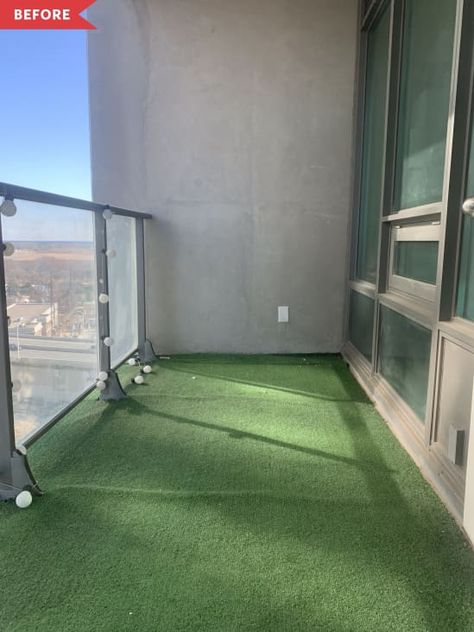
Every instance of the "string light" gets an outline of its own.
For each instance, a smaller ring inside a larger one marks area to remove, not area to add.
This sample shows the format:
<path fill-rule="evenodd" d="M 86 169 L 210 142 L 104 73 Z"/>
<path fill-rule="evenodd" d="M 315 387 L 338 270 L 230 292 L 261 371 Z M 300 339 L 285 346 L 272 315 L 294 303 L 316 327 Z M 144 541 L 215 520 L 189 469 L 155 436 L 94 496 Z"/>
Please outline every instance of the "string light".
<path fill-rule="evenodd" d="M 17 208 L 13 198 L 6 197 L 0 207 L 0 213 L 7 217 L 11 217 L 15 216 L 17 212 Z"/>
<path fill-rule="evenodd" d="M 12 243 L 8 242 L 3 243 L 4 256 L 7 257 L 12 257 L 15 252 L 15 247 Z"/>
<path fill-rule="evenodd" d="M 22 491 L 16 496 L 15 501 L 16 504 L 18 508 L 24 509 L 29 507 L 32 503 L 33 499 L 31 492 L 27 491 Z"/>

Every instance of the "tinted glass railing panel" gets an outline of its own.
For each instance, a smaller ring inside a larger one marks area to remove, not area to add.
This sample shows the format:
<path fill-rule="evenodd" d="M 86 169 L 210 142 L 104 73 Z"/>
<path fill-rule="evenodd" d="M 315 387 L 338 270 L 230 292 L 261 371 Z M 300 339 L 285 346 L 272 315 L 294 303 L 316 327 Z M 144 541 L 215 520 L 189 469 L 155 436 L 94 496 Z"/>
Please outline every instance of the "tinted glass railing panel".
<path fill-rule="evenodd" d="M 407 0 L 406 5 L 403 38 L 403 49 L 396 171 L 394 210 L 404 209 L 441 201 L 443 192 L 446 143 L 453 54 L 454 32 L 457 0 Z"/>
<path fill-rule="evenodd" d="M 399 394 L 418 416 L 421 421 L 425 420 L 431 346 L 431 332 L 423 327 L 392 310 L 382 306 L 381 311 L 381 324 L 379 350 L 379 370 L 381 374 Z"/>
<path fill-rule="evenodd" d="M 115 215 L 107 223 L 107 240 L 109 252 L 108 262 L 110 307 L 110 323 L 111 333 L 114 343 L 111 349 L 111 360 L 112 366 L 116 366 L 135 350 L 138 345 L 137 283 L 137 266 L 135 220 L 127 217 Z"/>
<path fill-rule="evenodd" d="M 368 33 L 368 58 L 367 65 L 362 174 L 357 259 L 357 278 L 374 283 L 376 279 L 378 240 L 380 225 L 384 155 L 385 123 L 387 89 L 388 57 L 390 19 L 388 9 L 386 9 L 376 26 Z"/>
<path fill-rule="evenodd" d="M 93 213 L 28 202 L 17 201 L 17 214 L 13 217 L 2 217 L 3 241 L 13 245 L 14 252 L 5 257 L 6 291 L 9 322 L 9 339 L 16 437 L 19 441 L 50 420 L 94 384 L 98 372 L 96 319 L 96 276 Z"/>

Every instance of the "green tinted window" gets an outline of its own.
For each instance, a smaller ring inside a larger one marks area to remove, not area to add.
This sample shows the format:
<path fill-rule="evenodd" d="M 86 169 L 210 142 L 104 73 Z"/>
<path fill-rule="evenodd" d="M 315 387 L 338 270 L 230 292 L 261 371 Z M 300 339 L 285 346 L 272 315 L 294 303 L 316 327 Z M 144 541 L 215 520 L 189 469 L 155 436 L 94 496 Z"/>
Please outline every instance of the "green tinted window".
<path fill-rule="evenodd" d="M 468 174 L 467 193 L 467 197 L 474 197 L 474 127 L 471 133 L 471 147 Z"/>
<path fill-rule="evenodd" d="M 438 242 L 417 242 L 401 241 L 396 243 L 395 250 L 394 267 L 393 272 L 397 275 L 435 285 L 437 276 L 438 250 Z"/>
<path fill-rule="evenodd" d="M 371 298 L 352 290 L 350 300 L 349 340 L 366 358 L 370 362 L 372 362 L 373 330 L 374 328 L 374 302 Z"/>
<path fill-rule="evenodd" d="M 396 173 L 394 211 L 409 208 L 442 200 L 444 167 L 453 53 L 456 0 L 407 0 L 403 36 L 403 47 Z"/>
<path fill-rule="evenodd" d="M 366 99 L 364 129 L 360 209 L 357 266 L 357 278 L 375 283 L 376 278 L 378 243 L 381 209 L 384 149 L 388 62 L 389 30 L 390 22 L 388 9 L 386 10 L 373 30 L 368 34 L 368 54 L 366 84 Z"/>
<path fill-rule="evenodd" d="M 381 327 L 379 351 L 379 371 L 391 385 L 414 411 L 423 422 L 425 418 L 431 345 L 431 332 L 388 308 L 382 307 L 381 312 Z"/>
<path fill-rule="evenodd" d="M 456 312 L 457 316 L 474 321 L 474 218 L 464 215 L 463 224 L 461 254 L 459 278 L 457 308 Z M 474 197 L 474 142 L 473 133 L 471 133 L 471 150 L 468 175 L 467 192 L 466 197 Z"/>

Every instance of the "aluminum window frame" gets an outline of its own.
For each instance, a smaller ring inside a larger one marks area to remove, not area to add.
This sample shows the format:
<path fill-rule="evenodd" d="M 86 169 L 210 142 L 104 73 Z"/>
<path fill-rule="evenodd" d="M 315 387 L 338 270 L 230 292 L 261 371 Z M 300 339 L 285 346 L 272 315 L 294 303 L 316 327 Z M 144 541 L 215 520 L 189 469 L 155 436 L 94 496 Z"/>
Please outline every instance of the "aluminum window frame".
<path fill-rule="evenodd" d="M 407 242 L 413 243 L 434 242 L 438 243 L 438 258 L 439 256 L 440 228 L 441 228 L 439 220 L 434 222 L 421 224 L 416 223 L 406 224 L 394 224 L 391 228 L 389 263 L 388 291 L 392 291 L 399 292 L 415 299 L 420 299 L 433 303 L 433 309 L 436 298 L 436 284 L 431 284 L 412 278 L 396 274 L 395 270 L 396 258 L 396 247 L 398 243 Z"/>
<path fill-rule="evenodd" d="M 392 120 L 391 132 L 393 145 L 390 166 L 390 171 L 387 175 L 387 189 L 384 201 L 383 216 L 383 221 L 394 221 L 438 214 L 442 216 L 446 211 L 450 187 L 450 169 L 452 157 L 453 135 L 453 115 L 456 103 L 456 90 L 458 83 L 457 78 L 459 66 L 459 52 L 464 4 L 471 0 L 456 0 L 456 10 L 453 43 L 453 53 L 451 65 L 451 78 L 444 163 L 442 195 L 440 200 L 426 204 L 400 209 L 395 208 L 395 195 L 398 142 L 398 135 L 400 119 L 400 107 L 402 95 L 402 72 L 404 41 L 404 31 L 407 0 L 394 0 L 395 5 L 398 9 L 393 36 L 397 41 L 397 53 L 392 70 L 397 79 L 394 87 L 391 122 Z"/>
<path fill-rule="evenodd" d="M 384 413 L 395 434 L 402 438 L 402 442 L 415 460 L 422 464 L 422 470 L 432 480 L 443 499 L 458 519 L 462 519 L 462 496 L 455 493 L 461 489 L 455 469 L 432 449 L 432 434 L 436 418 L 436 400 L 438 396 L 439 346 L 443 338 L 449 336 L 467 345 L 474 354 L 474 322 L 456 316 L 456 303 L 458 287 L 462 226 L 462 205 L 466 197 L 466 178 L 469 156 L 471 127 L 474 122 L 474 0 L 456 0 L 456 17 L 453 50 L 449 111 L 447 126 L 446 153 L 442 201 L 393 212 L 395 169 L 398 129 L 398 120 L 405 0 L 390 0 L 391 20 L 389 71 L 389 89 L 385 136 L 384 181 L 377 280 L 375 287 L 354 277 L 357 249 L 361 138 L 363 133 L 363 113 L 365 86 L 363 81 L 366 58 L 364 47 L 364 29 L 370 28 L 383 4 L 374 2 L 362 5 L 366 10 L 361 20 L 361 52 L 360 56 L 357 129 L 355 135 L 357 144 L 355 150 L 358 160 L 355 165 L 353 189 L 353 223 L 350 256 L 351 265 L 348 291 L 355 290 L 373 298 L 376 302 L 376 321 L 374 325 L 373 359 L 371 365 L 349 341 L 344 348 L 344 356 L 370 396 Z M 382 304 L 432 331 L 432 345 L 426 414 L 424 430 L 420 428 L 404 402 L 378 372 L 379 312 Z M 401 224 L 426 223 L 439 220 L 439 254 L 434 299 L 426 300 L 395 288 L 392 279 L 393 261 L 392 228 Z"/>
<path fill-rule="evenodd" d="M 386 9 L 389 13 L 389 31 L 388 60 L 387 64 L 388 72 L 386 90 L 386 103 L 384 133 L 384 146 L 388 131 L 388 105 L 390 97 L 390 79 L 392 36 L 396 0 L 374 0 L 369 4 L 366 14 L 362 17 L 359 46 L 359 69 L 357 85 L 356 131 L 354 140 L 355 150 L 355 163 L 352 198 L 353 202 L 353 210 L 351 226 L 351 245 L 349 279 L 353 284 L 358 284 L 362 291 L 368 286 L 372 287 L 375 293 L 378 281 L 372 282 L 358 278 L 357 270 L 360 236 L 359 232 L 361 215 L 364 139 L 364 129 L 366 112 L 367 71 L 368 65 L 368 45 L 369 33 L 377 25 Z M 382 191 L 385 174 L 385 169 L 383 169 L 382 178 Z M 380 202 L 380 212 L 382 213 L 382 195 Z M 377 262 L 379 259 L 379 253 L 377 253 Z"/>

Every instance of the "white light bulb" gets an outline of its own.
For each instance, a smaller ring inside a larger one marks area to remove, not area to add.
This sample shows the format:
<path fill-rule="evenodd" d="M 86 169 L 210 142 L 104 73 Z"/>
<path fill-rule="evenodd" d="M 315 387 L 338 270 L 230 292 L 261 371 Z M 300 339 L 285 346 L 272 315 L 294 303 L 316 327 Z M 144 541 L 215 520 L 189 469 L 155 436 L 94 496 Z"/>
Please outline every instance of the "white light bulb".
<path fill-rule="evenodd" d="M 107 387 L 107 386 L 106 382 L 102 381 L 98 381 L 97 384 L 97 389 L 102 392 L 103 390 L 104 392 Z"/>
<path fill-rule="evenodd" d="M 136 364 L 136 359 L 134 358 L 130 358 L 128 361 L 128 365 L 133 366 L 137 365 Z"/>
<path fill-rule="evenodd" d="M 103 293 L 99 295 L 99 302 L 104 305 L 109 303 L 109 297 L 107 294 Z"/>
<path fill-rule="evenodd" d="M 134 383 L 138 385 L 143 385 L 145 381 L 143 376 L 141 375 L 139 375 L 134 378 Z"/>
<path fill-rule="evenodd" d="M 4 255 L 5 257 L 9 257 L 12 256 L 15 252 L 15 247 L 12 243 L 8 242 L 3 243 Z"/>
<path fill-rule="evenodd" d="M 114 342 L 113 338 L 109 337 L 105 337 L 103 342 L 106 347 L 112 347 L 114 343 Z"/>
<path fill-rule="evenodd" d="M 17 495 L 15 500 L 17 507 L 18 507 L 22 509 L 28 508 L 32 503 L 33 498 L 31 493 L 28 491 L 23 491 Z"/>
<path fill-rule="evenodd" d="M 115 258 L 117 253 L 115 249 L 108 249 L 106 252 L 106 256 L 109 258 Z"/>
<path fill-rule="evenodd" d="M 108 221 L 109 220 L 111 220 L 113 216 L 113 213 L 110 208 L 106 208 L 103 212 L 103 218 Z"/>
<path fill-rule="evenodd" d="M 151 374 L 152 372 L 152 367 L 148 365 L 147 365 L 145 366 L 144 366 L 142 371 L 143 371 L 144 374 Z"/>
<path fill-rule="evenodd" d="M 105 382 L 108 380 L 109 376 L 109 375 L 107 372 L 103 371 L 101 371 L 98 376 L 99 380 L 100 381 Z"/>
<path fill-rule="evenodd" d="M 15 216 L 17 212 L 17 208 L 15 203 L 14 200 L 10 199 L 5 199 L 0 207 L 0 211 L 3 215 L 7 217 L 11 217 Z"/>

